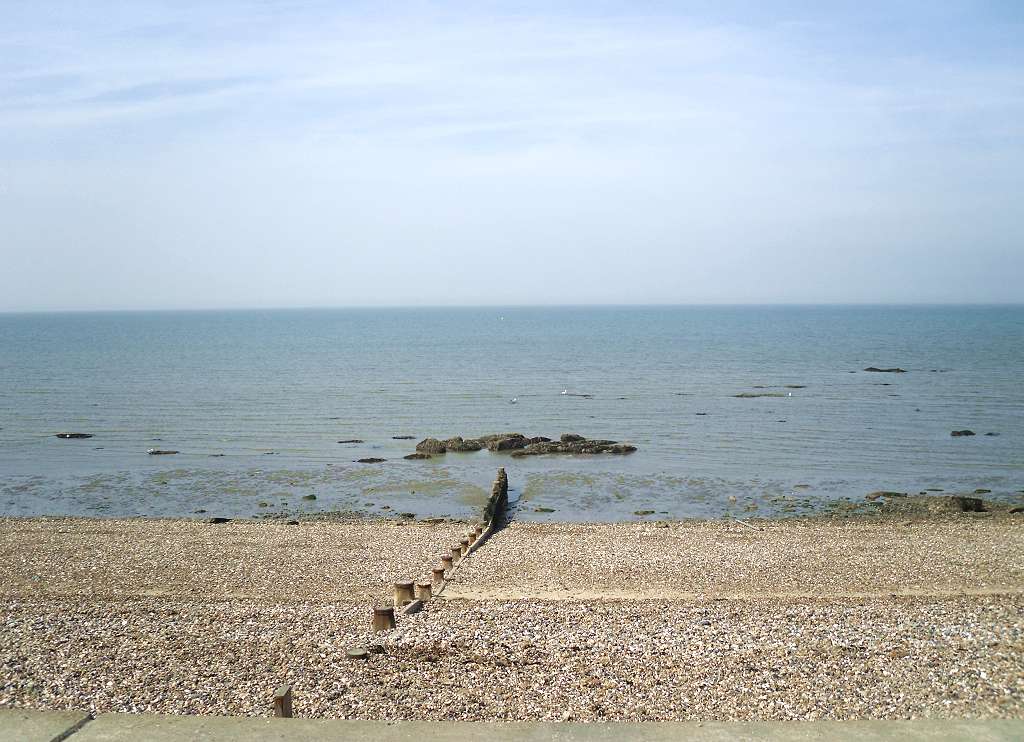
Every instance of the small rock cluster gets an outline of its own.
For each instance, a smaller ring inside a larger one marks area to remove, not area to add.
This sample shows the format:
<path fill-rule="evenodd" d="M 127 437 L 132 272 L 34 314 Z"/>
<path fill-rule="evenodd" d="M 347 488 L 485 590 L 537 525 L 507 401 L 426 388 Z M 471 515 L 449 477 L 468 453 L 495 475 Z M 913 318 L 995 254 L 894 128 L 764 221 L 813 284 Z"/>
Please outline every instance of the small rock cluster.
<path fill-rule="evenodd" d="M 562 434 L 558 442 L 544 436 L 528 437 L 520 433 L 499 433 L 466 440 L 460 436 L 444 440 L 429 438 L 419 442 L 416 447 L 417 452 L 428 454 L 443 454 L 449 452 L 468 452 L 486 449 L 493 452 L 511 451 L 514 457 L 550 454 L 628 454 L 637 450 L 635 446 L 620 443 L 616 441 L 587 439 L 583 436 L 569 433 Z"/>

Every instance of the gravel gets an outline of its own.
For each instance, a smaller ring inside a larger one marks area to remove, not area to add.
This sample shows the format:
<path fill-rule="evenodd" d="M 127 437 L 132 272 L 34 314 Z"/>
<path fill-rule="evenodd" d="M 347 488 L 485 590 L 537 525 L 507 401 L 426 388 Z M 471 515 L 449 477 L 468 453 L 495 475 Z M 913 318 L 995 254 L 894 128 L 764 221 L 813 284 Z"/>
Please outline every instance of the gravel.
<path fill-rule="evenodd" d="M 1024 716 L 1024 581 L 1020 564 L 1021 526 L 1017 521 L 949 518 L 926 521 L 767 523 L 757 532 L 735 524 L 513 526 L 495 536 L 465 564 L 442 598 L 383 635 L 369 634 L 371 592 L 379 601 L 395 578 L 423 575 L 466 525 L 228 523 L 215 525 L 184 521 L 1 520 L 0 538 L 0 705 L 92 711 L 270 715 L 272 691 L 283 682 L 293 683 L 297 716 L 374 719 L 550 720 L 815 719 Z M 535 591 L 537 582 L 573 592 L 555 599 L 487 597 L 488 590 Z M 615 588 L 633 597 L 601 600 L 586 596 Z M 652 597 L 665 590 L 685 593 L 683 601 Z M 347 656 L 355 646 L 370 649 L 363 659 Z M 915 594 L 890 596 L 903 585 L 914 585 Z"/>

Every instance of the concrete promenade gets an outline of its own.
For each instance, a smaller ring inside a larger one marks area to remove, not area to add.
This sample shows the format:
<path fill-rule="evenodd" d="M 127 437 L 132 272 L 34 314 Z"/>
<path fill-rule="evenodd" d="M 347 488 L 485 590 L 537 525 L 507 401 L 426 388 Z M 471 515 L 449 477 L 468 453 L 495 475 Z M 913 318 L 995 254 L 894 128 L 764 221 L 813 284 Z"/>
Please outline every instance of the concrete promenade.
<path fill-rule="evenodd" d="M 200 716 L 169 716 L 142 714 L 102 714 L 93 720 L 83 712 L 36 711 L 23 709 L 0 709 L 0 742 L 134 742 L 138 740 L 153 742 L 317 742 L 413 742 L 497 742 L 557 740 L 564 742 L 616 742 L 623 740 L 718 742 L 745 740 L 765 742 L 805 742 L 816 740 L 871 742 L 878 740 L 904 740 L 908 742 L 935 742 L 939 740 L 960 740 L 976 742 L 1009 742 L 1024 739 L 1024 720 L 960 720 L 776 722 L 697 722 L 601 723 L 395 722 Z"/>

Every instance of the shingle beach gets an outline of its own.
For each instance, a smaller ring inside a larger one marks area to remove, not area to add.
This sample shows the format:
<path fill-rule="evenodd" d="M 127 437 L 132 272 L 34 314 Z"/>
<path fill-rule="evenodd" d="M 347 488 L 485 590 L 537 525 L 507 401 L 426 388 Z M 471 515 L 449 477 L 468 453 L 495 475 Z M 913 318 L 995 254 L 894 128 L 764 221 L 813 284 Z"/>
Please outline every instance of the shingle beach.
<path fill-rule="evenodd" d="M 442 594 L 414 616 L 400 616 L 396 631 L 372 635 L 369 608 L 387 599 L 393 580 L 423 577 L 467 527 L 461 523 L 200 522 L 167 520 L 2 519 L 0 532 L 0 704 L 51 709 L 269 715 L 271 693 L 281 682 L 293 683 L 297 716 L 380 719 L 545 720 L 822 719 L 948 717 L 1021 717 L 1024 713 L 1024 523 L 1018 515 L 929 517 L 647 524 L 510 524 L 465 561 Z M 347 650 L 370 648 L 367 659 L 350 659 Z"/>

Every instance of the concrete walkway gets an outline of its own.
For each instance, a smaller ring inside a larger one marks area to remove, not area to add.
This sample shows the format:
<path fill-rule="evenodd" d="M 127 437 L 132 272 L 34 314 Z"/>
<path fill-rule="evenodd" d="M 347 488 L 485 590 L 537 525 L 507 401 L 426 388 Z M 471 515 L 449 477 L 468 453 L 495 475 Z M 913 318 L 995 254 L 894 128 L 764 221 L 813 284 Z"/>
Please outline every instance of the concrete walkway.
<path fill-rule="evenodd" d="M 0 709 L 0 742 L 136 742 L 218 742 L 222 741 L 281 742 L 499 742 L 556 740 L 562 742 L 616 742 L 623 740 L 718 742 L 745 740 L 764 742 L 804 742 L 815 740 L 842 742 L 872 742 L 882 740 L 920 741 L 957 740 L 976 742 L 1015 742 L 1024 739 L 1024 720 L 944 720 L 820 722 L 592 723 L 390 722 L 234 717 L 104 714 L 92 720 L 82 712 L 43 712 L 18 709 Z"/>

